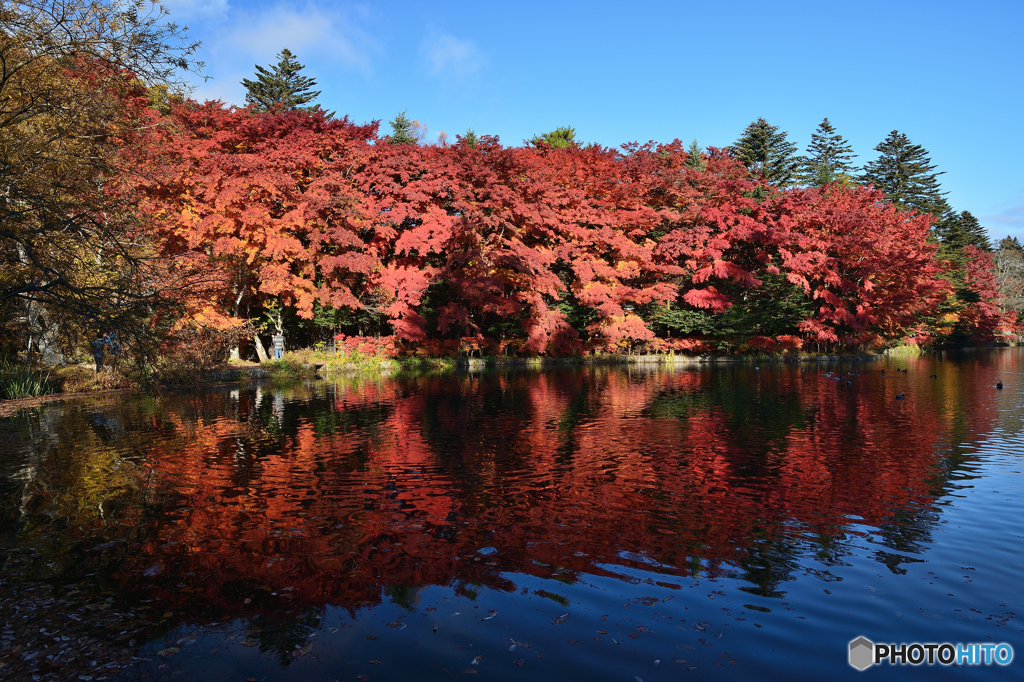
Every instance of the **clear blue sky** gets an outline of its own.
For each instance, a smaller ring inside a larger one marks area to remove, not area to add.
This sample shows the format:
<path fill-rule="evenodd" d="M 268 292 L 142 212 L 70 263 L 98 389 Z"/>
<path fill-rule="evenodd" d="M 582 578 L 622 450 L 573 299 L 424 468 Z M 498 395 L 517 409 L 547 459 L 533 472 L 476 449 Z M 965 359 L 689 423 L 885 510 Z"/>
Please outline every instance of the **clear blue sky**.
<path fill-rule="evenodd" d="M 240 79 L 253 76 L 254 64 L 272 65 L 282 47 L 294 52 L 323 91 L 319 103 L 358 122 L 380 119 L 383 130 L 400 109 L 428 126 L 430 138 L 445 130 L 452 137 L 472 126 L 478 134 L 494 134 L 510 145 L 563 124 L 575 127 L 580 140 L 614 146 L 631 141 L 697 140 L 703 146 L 732 144 L 748 123 L 760 116 L 787 132 L 802 152 L 824 116 L 852 143 L 860 165 L 877 157 L 874 147 L 894 128 L 929 151 L 952 207 L 976 214 L 995 239 L 1011 234 L 1024 238 L 1024 41 L 1024 0 L 894 0 L 851 3 L 732 1 L 718 2 L 400 2 L 354 3 L 317 1 L 164 0 L 174 19 L 190 27 L 190 36 L 203 42 L 206 82 L 197 82 L 196 98 L 245 104 Z"/>

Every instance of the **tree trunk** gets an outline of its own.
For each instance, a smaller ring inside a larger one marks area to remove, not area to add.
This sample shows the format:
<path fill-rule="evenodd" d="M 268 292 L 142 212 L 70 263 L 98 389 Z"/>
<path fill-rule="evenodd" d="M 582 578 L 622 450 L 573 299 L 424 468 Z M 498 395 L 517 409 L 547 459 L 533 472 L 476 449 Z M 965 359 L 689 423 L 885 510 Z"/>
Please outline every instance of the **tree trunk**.
<path fill-rule="evenodd" d="M 259 337 L 258 334 L 254 334 L 253 341 L 255 346 L 259 361 L 262 363 L 268 361 L 269 358 Z"/>
<path fill-rule="evenodd" d="M 236 361 L 240 359 L 240 350 L 237 344 L 230 349 L 229 354 L 229 359 Z"/>

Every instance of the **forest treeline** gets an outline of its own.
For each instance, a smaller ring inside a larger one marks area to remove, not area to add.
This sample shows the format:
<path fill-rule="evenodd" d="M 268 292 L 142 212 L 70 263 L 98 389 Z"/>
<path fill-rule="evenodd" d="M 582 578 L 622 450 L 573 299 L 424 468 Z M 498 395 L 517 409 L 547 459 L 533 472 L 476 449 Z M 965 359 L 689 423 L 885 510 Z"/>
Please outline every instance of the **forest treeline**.
<path fill-rule="evenodd" d="M 778 130 L 759 118 L 728 148 L 668 143 L 626 144 L 616 149 L 580 143 L 566 126 L 514 147 L 474 132 L 426 145 L 421 127 L 401 112 L 385 136 L 377 122 L 359 124 L 313 105 L 315 84 L 290 52 L 246 82 L 248 107 L 194 101 L 178 93 L 173 75 L 190 66 L 191 49 L 160 14 L 121 16 L 121 4 L 68 0 L 57 3 L 84 16 L 105 12 L 105 22 L 74 22 L 70 31 L 53 32 L 54 15 L 34 11 L 32 3 L 5 3 L 3 21 L 23 24 L 3 34 L 0 118 L 5 189 L 0 201 L 2 319 L 9 352 L 35 348 L 47 363 L 60 363 L 96 333 L 115 329 L 139 355 L 180 352 L 217 356 L 248 345 L 263 358 L 268 329 L 308 342 L 340 335 L 374 336 L 393 353 L 561 355 L 594 352 L 707 352 L 869 349 L 900 343 L 933 344 L 987 343 L 1016 329 L 1024 255 L 1014 239 L 994 251 L 973 215 L 949 209 L 925 151 L 895 130 L 879 147 L 880 159 L 855 172 L 850 149 L 826 119 L 801 158 Z"/>

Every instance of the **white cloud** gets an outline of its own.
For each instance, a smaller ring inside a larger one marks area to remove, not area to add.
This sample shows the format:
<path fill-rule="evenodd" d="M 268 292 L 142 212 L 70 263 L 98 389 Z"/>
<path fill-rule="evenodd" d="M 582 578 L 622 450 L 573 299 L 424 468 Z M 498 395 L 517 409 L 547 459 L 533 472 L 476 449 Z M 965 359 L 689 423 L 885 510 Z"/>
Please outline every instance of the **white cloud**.
<path fill-rule="evenodd" d="M 996 214 L 983 216 L 981 219 L 982 224 L 988 227 L 990 234 L 998 240 L 1002 235 L 1006 234 L 1020 236 L 1024 236 L 1024 204 L 1012 206 Z"/>
<path fill-rule="evenodd" d="M 481 68 L 483 57 L 473 41 L 469 40 L 461 40 L 449 34 L 431 34 L 424 38 L 420 46 L 420 50 L 430 74 L 434 76 L 453 75 L 457 77 L 463 77 L 476 72 Z"/>

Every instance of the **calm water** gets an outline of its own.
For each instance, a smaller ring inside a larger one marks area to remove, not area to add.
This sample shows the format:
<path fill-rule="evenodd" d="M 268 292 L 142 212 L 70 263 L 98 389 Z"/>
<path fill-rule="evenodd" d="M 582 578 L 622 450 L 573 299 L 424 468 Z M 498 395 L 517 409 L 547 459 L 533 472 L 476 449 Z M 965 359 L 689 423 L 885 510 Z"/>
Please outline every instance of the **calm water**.
<path fill-rule="evenodd" d="M 28 651 L 19 592 L 38 587 L 59 601 L 69 631 L 131 650 L 140 660 L 124 670 L 82 665 L 60 653 L 43 671 L 125 679 L 210 680 L 445 680 L 476 674 L 487 680 L 623 680 L 916 677 L 1019 679 L 1024 657 L 1024 435 L 1024 352 L 1003 350 L 950 357 L 811 365 L 724 366 L 670 371 L 602 368 L 542 373 L 488 373 L 374 381 L 342 379 L 283 389 L 252 386 L 149 398 L 103 398 L 53 405 L 0 422 L 0 545 L 6 614 L 0 658 L 11 671 Z M 859 674 L 847 665 L 847 643 L 861 634 L 877 642 L 1009 642 L 1018 652 L 1010 668 L 878 668 Z"/>

